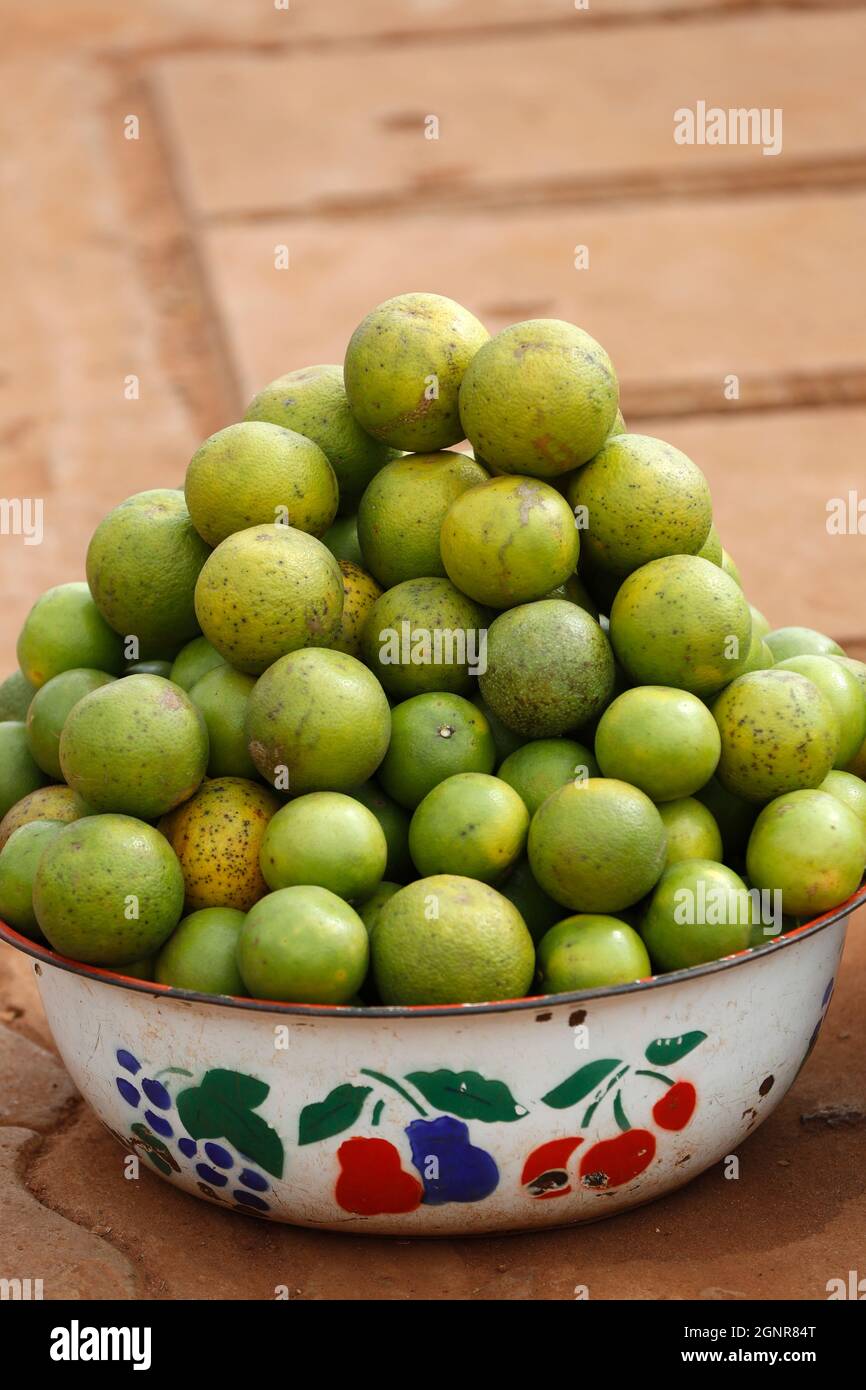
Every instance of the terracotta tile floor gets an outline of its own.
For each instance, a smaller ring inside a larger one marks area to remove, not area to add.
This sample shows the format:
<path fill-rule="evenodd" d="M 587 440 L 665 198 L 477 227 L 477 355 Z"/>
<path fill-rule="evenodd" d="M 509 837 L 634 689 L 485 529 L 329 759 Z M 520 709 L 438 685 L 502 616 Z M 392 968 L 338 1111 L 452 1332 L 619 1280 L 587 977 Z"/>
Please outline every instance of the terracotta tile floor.
<path fill-rule="evenodd" d="M 866 364 L 863 351 L 866 104 L 861 73 L 866 11 L 862 3 L 735 4 L 720 0 L 593 0 L 588 12 L 560 0 L 291 0 L 290 10 L 245 1 L 157 0 L 147 7 L 104 0 L 49 0 L 28 9 L 0 0 L 5 46 L 0 68 L 4 264 L 10 269 L 0 335 L 0 495 L 45 500 L 45 543 L 0 535 L 0 670 L 13 669 L 15 635 L 34 597 L 48 585 L 81 576 L 88 535 L 110 505 L 143 487 L 178 484 L 197 441 L 237 417 L 250 393 L 274 375 L 309 362 L 337 360 L 358 317 L 381 298 L 408 288 L 434 289 L 463 300 L 494 329 L 522 316 L 568 316 L 598 335 L 617 361 L 629 423 L 680 445 L 706 468 L 725 540 L 738 559 L 751 597 L 775 623 L 809 622 L 866 652 L 864 537 L 827 534 L 826 502 L 866 488 Z M 0 952 L 0 1224 L 8 1235 L 3 1261 L 44 1271 L 46 1297 L 269 1297 L 278 1283 L 307 1298 L 569 1298 L 580 1282 L 597 1298 L 823 1298 L 827 1280 L 862 1265 L 866 1219 L 862 1149 L 866 1086 L 862 1067 L 866 923 L 853 921 L 839 993 L 815 1055 L 780 1109 L 741 1150 L 741 1180 L 733 1186 L 715 1169 L 668 1201 L 582 1231 L 421 1247 L 265 1227 L 191 1201 L 156 1181 L 123 1182 L 120 1155 L 73 1093 L 53 1049 L 26 961 Z M 756 147 L 676 146 L 672 113 L 698 102 L 783 109 L 783 152 L 768 158 Z M 852 1123 L 803 1127 L 802 1114 L 837 1105 Z M 440 140 L 424 140 L 426 116 L 439 117 Z M 575 270 L 575 247 L 588 247 L 589 269 Z M 275 269 L 276 247 L 289 248 L 289 270 Z M 725 399 L 726 377 L 739 378 L 739 400 Z M 129 377 L 138 377 L 138 400 L 125 398 Z"/>

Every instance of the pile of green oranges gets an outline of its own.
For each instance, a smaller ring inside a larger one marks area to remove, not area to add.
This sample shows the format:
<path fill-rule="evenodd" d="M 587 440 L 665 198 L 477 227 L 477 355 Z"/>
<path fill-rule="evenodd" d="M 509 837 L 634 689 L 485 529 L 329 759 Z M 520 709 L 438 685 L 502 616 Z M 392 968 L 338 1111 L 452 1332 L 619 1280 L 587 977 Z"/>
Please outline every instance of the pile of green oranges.
<path fill-rule="evenodd" d="M 351 336 L 344 365 L 309 366 L 271 382 L 238 421 L 205 440 L 188 465 L 184 488 L 147 491 L 122 502 L 99 525 L 87 549 L 86 580 L 51 589 L 34 604 L 18 640 L 19 670 L 0 685 L 0 917 L 68 957 L 188 990 L 308 1003 L 394 1005 L 461 1003 L 620 985 L 763 945 L 791 925 L 839 905 L 858 889 L 866 861 L 866 668 L 823 634 L 797 626 L 774 630 L 748 600 L 714 526 L 710 489 L 698 465 L 665 441 L 627 431 L 611 359 L 586 331 L 557 319 L 520 322 L 492 337 L 470 312 L 446 297 L 403 294 L 373 309 Z"/>

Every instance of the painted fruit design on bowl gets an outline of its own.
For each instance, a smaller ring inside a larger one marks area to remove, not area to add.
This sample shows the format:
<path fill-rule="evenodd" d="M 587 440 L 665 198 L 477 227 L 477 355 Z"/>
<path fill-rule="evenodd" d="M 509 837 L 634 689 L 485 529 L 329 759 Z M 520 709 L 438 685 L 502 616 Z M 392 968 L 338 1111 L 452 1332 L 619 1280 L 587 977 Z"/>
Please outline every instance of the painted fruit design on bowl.
<path fill-rule="evenodd" d="M 354 1136 L 343 1141 L 336 1152 L 340 1170 L 334 1194 L 341 1209 L 360 1215 L 412 1212 L 422 1205 L 477 1202 L 489 1196 L 500 1183 L 500 1169 L 492 1153 L 472 1140 L 468 1121 L 514 1123 L 529 1113 L 503 1081 L 491 1080 L 474 1071 L 455 1072 L 445 1069 L 412 1072 L 399 1080 L 376 1070 L 361 1068 L 365 1084 L 342 1083 L 320 1101 L 306 1105 L 299 1116 L 298 1141 L 300 1147 L 338 1136 L 358 1123 L 365 1111 L 369 1111 L 371 1128 L 379 1127 L 390 1096 L 396 1095 L 413 1109 L 416 1116 L 403 1129 L 410 1150 L 413 1173 L 404 1167 L 402 1153 L 391 1140 L 376 1136 Z"/>
<path fill-rule="evenodd" d="M 631 1126 L 623 1098 L 625 1077 L 640 1078 L 663 1089 L 652 1106 L 652 1120 L 656 1130 L 677 1133 L 689 1123 L 697 1106 L 697 1090 L 691 1081 L 674 1078 L 657 1068 L 673 1066 L 699 1046 L 707 1038 L 704 1032 L 694 1031 L 676 1037 L 655 1039 L 645 1048 L 644 1058 L 653 1067 L 634 1067 L 618 1058 L 601 1058 L 585 1063 L 542 1098 L 542 1103 L 559 1111 L 585 1105 L 577 1128 L 588 1130 L 600 1108 L 608 1102 L 616 1132 L 588 1142 L 585 1134 L 576 1134 L 553 1140 L 534 1149 L 525 1162 L 521 1180 L 529 1195 L 541 1199 L 564 1196 L 574 1191 L 567 1164 L 580 1147 L 577 1172 L 578 1186 L 586 1191 L 606 1192 L 631 1182 L 649 1167 L 656 1155 L 657 1137 L 653 1129 Z"/>
<path fill-rule="evenodd" d="M 335 1203 L 345 1212 L 359 1216 L 408 1213 L 451 1203 L 477 1203 L 488 1199 L 503 1182 L 503 1165 L 515 1165 L 513 1145 L 506 1159 L 497 1153 L 496 1136 L 500 1125 L 520 1124 L 531 1112 L 506 1083 L 472 1070 L 414 1070 L 399 1077 L 362 1066 L 351 1081 L 344 1080 L 299 1111 L 295 1141 L 298 1151 L 313 1145 L 328 1145 Z M 535 1145 L 506 1177 L 509 1185 L 517 1184 L 532 1202 L 574 1195 L 585 1202 L 625 1187 L 651 1168 L 666 1138 L 687 1128 L 700 1102 L 695 1081 L 674 1072 L 708 1037 L 700 1030 L 651 1040 L 638 1061 L 609 1056 L 588 1059 L 541 1096 L 535 1111 L 566 1112 L 568 1130 Z M 255 1216 L 275 1216 L 285 1199 L 286 1145 L 260 1112 L 271 1086 L 254 1075 L 217 1067 L 198 1074 L 176 1065 L 155 1071 L 125 1046 L 116 1047 L 115 1088 L 130 1112 L 127 1134 L 111 1131 L 124 1147 L 142 1156 L 162 1177 L 190 1177 L 202 1196 Z M 832 991 L 832 980 L 822 998 L 815 1037 L 825 1016 Z M 762 1080 L 756 1105 L 772 1090 L 773 1077 Z M 646 1118 L 644 1124 L 632 1124 L 634 1112 Z"/>
<path fill-rule="evenodd" d="M 209 1069 L 196 1085 L 191 1071 L 171 1066 L 148 1076 L 138 1058 L 124 1047 L 116 1049 L 117 1074 L 114 1082 L 119 1094 L 139 1118 L 131 1121 L 128 1138 L 115 1135 L 123 1145 L 144 1157 L 166 1178 L 190 1168 L 203 1196 L 232 1205 L 251 1214 L 267 1215 L 270 1211 L 271 1178 L 282 1178 L 285 1151 L 277 1133 L 256 1112 L 269 1093 L 269 1086 L 255 1077 L 224 1069 Z"/>
<path fill-rule="evenodd" d="M 491 1195 L 501 1180 L 496 1157 L 471 1134 L 469 1124 L 517 1123 L 530 1113 L 504 1082 L 488 1078 L 475 1071 L 414 1071 L 399 1079 L 362 1067 L 367 1084 L 342 1083 L 321 1100 L 304 1107 L 299 1120 L 299 1146 L 331 1139 L 355 1127 L 367 1112 L 371 1128 L 379 1127 L 391 1093 L 408 1103 L 418 1115 L 402 1130 L 409 1142 L 413 1172 L 405 1166 L 403 1156 L 391 1138 L 356 1136 L 343 1140 L 336 1153 L 340 1170 L 334 1195 L 343 1210 L 361 1215 L 410 1212 L 424 1205 L 480 1201 Z M 693 1082 L 672 1077 L 657 1067 L 674 1065 L 700 1045 L 707 1035 L 697 1031 L 678 1037 L 652 1040 L 643 1056 L 654 1068 L 634 1067 L 615 1057 L 589 1061 L 542 1097 L 542 1104 L 556 1111 L 583 1105 L 579 1128 L 587 1130 L 607 1100 L 616 1129 L 590 1142 L 584 1133 L 554 1139 L 534 1148 L 525 1160 L 519 1182 L 533 1199 L 563 1196 L 573 1190 L 567 1164 L 578 1149 L 587 1144 L 578 1161 L 579 1186 L 586 1191 L 607 1191 L 632 1181 L 651 1164 L 656 1154 L 656 1132 L 630 1125 L 623 1097 L 625 1077 L 644 1078 L 639 1084 L 643 1092 L 648 1082 L 661 1092 L 652 1107 L 654 1129 L 670 1132 L 682 1130 L 691 1120 L 698 1100 Z"/>

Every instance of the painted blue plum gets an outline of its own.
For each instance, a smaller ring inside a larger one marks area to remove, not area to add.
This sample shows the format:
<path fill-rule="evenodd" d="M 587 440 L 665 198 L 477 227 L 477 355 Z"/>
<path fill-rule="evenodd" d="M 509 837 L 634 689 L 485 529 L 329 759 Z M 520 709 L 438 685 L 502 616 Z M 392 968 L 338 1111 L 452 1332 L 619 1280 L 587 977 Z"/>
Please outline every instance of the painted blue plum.
<path fill-rule="evenodd" d="M 423 1202 L 428 1205 L 439 1205 L 451 1202 L 472 1202 L 484 1199 L 494 1191 L 499 1181 L 499 1171 L 491 1155 L 470 1143 L 468 1127 L 463 1121 L 447 1115 L 428 1120 L 415 1120 L 405 1130 L 410 1143 L 414 1164 L 421 1175 L 424 1188 Z"/>

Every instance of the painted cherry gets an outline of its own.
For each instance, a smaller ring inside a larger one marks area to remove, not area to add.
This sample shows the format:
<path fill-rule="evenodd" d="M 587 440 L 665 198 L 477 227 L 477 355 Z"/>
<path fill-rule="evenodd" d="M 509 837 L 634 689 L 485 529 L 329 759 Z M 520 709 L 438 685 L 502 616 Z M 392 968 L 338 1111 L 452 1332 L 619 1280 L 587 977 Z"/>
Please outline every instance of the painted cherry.
<path fill-rule="evenodd" d="M 360 1215 L 368 1216 L 389 1213 L 405 1213 L 417 1210 L 424 1196 L 424 1188 L 417 1178 L 402 1169 L 400 1153 L 390 1142 L 377 1138 L 354 1137 L 341 1144 L 338 1153 L 341 1171 L 336 1184 L 336 1200 L 342 1209 Z"/>
<path fill-rule="evenodd" d="M 580 1136 L 569 1136 L 564 1138 L 546 1142 L 531 1152 L 525 1162 L 520 1181 L 532 1197 L 540 1200 L 567 1195 L 572 1190 L 567 1168 L 568 1160 L 584 1139 Z"/>
<path fill-rule="evenodd" d="M 652 1115 L 655 1122 L 660 1128 L 669 1131 L 680 1131 L 688 1124 L 694 1112 L 697 1098 L 695 1087 L 689 1081 L 679 1081 L 672 1085 L 653 1107 Z"/>
<path fill-rule="evenodd" d="M 642 1129 L 629 1129 L 613 1138 L 596 1143 L 583 1154 L 579 1170 L 582 1186 L 588 1189 L 607 1189 L 625 1184 L 643 1172 L 653 1160 L 656 1147 L 655 1137 L 650 1131 Z"/>

